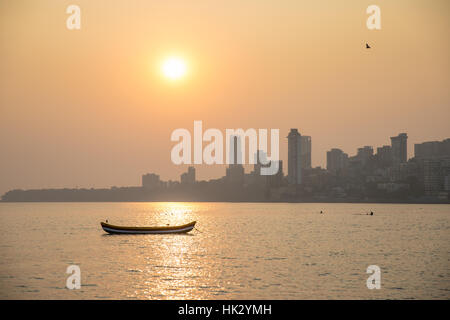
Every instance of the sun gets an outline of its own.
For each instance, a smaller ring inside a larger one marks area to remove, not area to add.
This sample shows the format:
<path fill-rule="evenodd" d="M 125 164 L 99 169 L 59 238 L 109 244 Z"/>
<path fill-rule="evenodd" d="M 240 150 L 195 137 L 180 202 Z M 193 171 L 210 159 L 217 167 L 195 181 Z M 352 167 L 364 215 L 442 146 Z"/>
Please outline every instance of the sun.
<path fill-rule="evenodd" d="M 182 78 L 186 73 L 187 69 L 185 61 L 183 59 L 176 57 L 170 57 L 170 58 L 165 59 L 162 65 L 162 72 L 165 77 L 172 80 L 176 80 Z"/>

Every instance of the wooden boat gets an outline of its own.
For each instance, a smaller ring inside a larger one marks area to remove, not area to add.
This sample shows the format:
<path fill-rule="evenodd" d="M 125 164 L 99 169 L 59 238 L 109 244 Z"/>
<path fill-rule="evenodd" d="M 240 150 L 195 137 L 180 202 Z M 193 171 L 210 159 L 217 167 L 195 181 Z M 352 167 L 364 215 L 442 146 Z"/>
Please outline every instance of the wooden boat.
<path fill-rule="evenodd" d="M 112 225 L 101 221 L 101 225 L 104 231 L 111 234 L 158 234 L 181 233 L 186 233 L 190 231 L 195 227 L 196 221 L 183 225 L 177 226 L 171 226 L 149 227 L 132 227 L 120 226 Z"/>

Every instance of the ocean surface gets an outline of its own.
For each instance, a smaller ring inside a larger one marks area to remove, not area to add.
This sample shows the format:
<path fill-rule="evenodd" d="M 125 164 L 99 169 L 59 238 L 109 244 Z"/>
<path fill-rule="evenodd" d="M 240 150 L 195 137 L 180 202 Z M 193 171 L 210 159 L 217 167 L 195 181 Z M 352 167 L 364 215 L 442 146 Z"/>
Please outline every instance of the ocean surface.
<path fill-rule="evenodd" d="M 423 299 L 450 299 L 450 205 L 368 204 L 318 204 L 238 203 L 0 203 L 0 299 Z M 115 225 L 178 225 L 197 220 L 196 229 L 186 235 L 108 235 L 101 229 L 100 222 L 106 220 Z M 67 269 L 71 265 L 79 265 L 81 272 L 81 289 L 66 289 Z M 378 265 L 381 271 L 381 289 L 368 290 L 366 283 L 370 274 L 366 273 L 368 265 Z M 372 217 L 365 214 L 371 211 L 375 212 Z"/>

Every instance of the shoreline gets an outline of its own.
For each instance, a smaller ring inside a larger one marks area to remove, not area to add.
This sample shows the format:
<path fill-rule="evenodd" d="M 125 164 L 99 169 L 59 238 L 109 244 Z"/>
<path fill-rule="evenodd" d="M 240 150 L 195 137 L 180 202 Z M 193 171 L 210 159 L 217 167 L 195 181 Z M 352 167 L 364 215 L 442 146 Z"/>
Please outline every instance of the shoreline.
<path fill-rule="evenodd" d="M 0 203 L 141 203 L 148 202 L 150 203 L 167 202 L 208 203 L 301 203 L 305 204 L 312 203 L 319 203 L 342 204 L 450 204 L 450 200 L 434 201 L 426 201 L 422 200 L 418 201 L 381 201 L 361 200 L 359 201 L 355 200 L 351 201 L 323 200 L 319 200 L 315 201 L 310 199 L 306 201 L 242 201 L 237 200 L 235 201 L 231 200 L 227 201 L 221 200 L 214 201 L 216 200 L 119 200 L 115 201 L 89 200 L 78 201 L 52 200 L 41 200 L 19 201 L 8 201 L 0 200 Z"/>

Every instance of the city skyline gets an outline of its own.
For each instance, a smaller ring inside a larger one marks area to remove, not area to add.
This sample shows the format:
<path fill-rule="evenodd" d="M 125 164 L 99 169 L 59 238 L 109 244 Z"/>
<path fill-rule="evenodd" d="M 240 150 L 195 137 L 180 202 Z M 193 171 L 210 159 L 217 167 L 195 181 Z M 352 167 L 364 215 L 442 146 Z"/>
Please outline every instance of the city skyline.
<path fill-rule="evenodd" d="M 391 138 L 391 145 L 376 146 L 376 152 L 374 152 L 374 146 L 366 146 L 357 148 L 355 155 L 349 155 L 339 148 L 333 148 L 326 152 L 326 166 L 304 166 L 304 162 L 309 163 L 310 159 L 303 157 L 303 146 L 293 151 L 291 157 L 288 156 L 288 171 L 284 173 L 282 165 L 278 173 L 286 176 L 290 184 L 302 184 L 301 173 L 303 169 L 325 169 L 331 173 L 336 173 L 334 162 L 340 162 L 360 156 L 365 157 L 371 157 L 376 156 L 382 161 L 390 162 L 392 166 L 397 166 L 410 160 L 415 159 L 423 160 L 440 159 L 450 159 L 450 137 L 441 141 L 427 141 L 416 143 L 414 145 L 412 158 L 407 156 L 407 133 L 400 133 L 396 136 Z M 257 160 L 253 167 L 252 171 L 244 170 L 244 166 L 238 162 L 240 157 L 240 142 L 237 137 L 232 137 L 235 141 L 233 145 L 235 150 L 232 153 L 234 157 L 233 163 L 238 165 L 226 165 L 227 167 L 224 175 L 209 180 L 214 180 L 227 177 L 229 168 L 238 167 L 241 174 L 253 173 L 257 171 L 256 167 L 260 167 L 259 158 L 262 153 L 264 159 L 263 162 L 267 161 L 265 158 L 265 152 L 258 149 L 254 156 Z M 295 139 L 291 142 L 293 146 L 304 143 L 302 138 L 308 138 L 309 150 L 311 149 L 311 137 L 301 135 L 297 128 L 290 128 L 290 135 L 286 136 L 288 145 L 291 137 Z M 196 182 L 196 168 L 201 166 L 191 165 L 186 165 L 188 171 L 181 173 L 179 182 L 183 184 L 183 177 L 189 177 L 186 183 Z M 293 162 L 292 173 L 289 173 L 289 159 Z M 398 139 L 402 139 L 402 145 L 397 147 Z M 398 155 L 394 148 L 402 149 Z M 293 136 L 298 135 L 298 143 Z M 154 172 L 146 175 L 155 176 Z M 300 178 L 295 178 L 297 174 Z M 307 156 L 311 157 L 310 152 Z M 441 147 L 442 143 L 446 145 Z M 344 155 L 344 159 L 340 158 Z"/>
<path fill-rule="evenodd" d="M 414 157 L 407 158 L 408 133 L 400 133 L 396 136 L 390 137 L 391 145 L 377 146 L 375 154 L 373 146 L 364 146 L 357 149 L 356 155 L 351 156 L 336 147 L 326 152 L 326 168 L 310 166 L 311 137 L 301 135 L 297 128 L 292 128 L 286 138 L 288 145 L 288 169 L 285 176 L 282 160 L 273 160 L 267 163 L 268 155 L 262 150 L 258 150 L 247 158 L 254 158 L 253 170 L 246 173 L 243 163 L 244 154 L 241 148 L 243 136 L 230 135 L 229 163 L 225 170 L 225 175 L 213 179 L 205 180 L 196 180 L 196 168 L 190 165 L 180 176 L 179 180 L 162 180 L 156 172 L 142 174 L 141 186 L 113 186 L 109 189 L 75 188 L 24 190 L 10 190 L 2 196 L 3 201 L 177 201 L 181 199 L 185 201 L 301 201 L 343 201 L 358 202 L 362 200 L 379 201 L 405 201 L 446 202 L 450 197 L 450 138 L 440 141 L 427 141 L 414 145 Z M 273 161 L 277 161 L 279 170 L 274 175 L 263 175 L 261 171 L 262 167 L 273 167 Z"/>
<path fill-rule="evenodd" d="M 67 3 L 24 1 L 0 2 L 0 69 L 0 194 L 15 188 L 31 188 L 77 186 L 138 185 L 141 174 L 155 168 L 166 179 L 177 179 L 185 169 L 170 162 L 170 133 L 178 128 L 190 128 L 193 120 L 199 119 L 209 128 L 278 128 L 282 138 L 294 127 L 313 139 L 312 166 L 326 166 L 326 151 L 337 147 L 350 154 L 363 145 L 382 146 L 390 143 L 389 138 L 400 132 L 407 132 L 410 145 L 424 141 L 442 140 L 450 136 L 448 121 L 450 114 L 448 41 L 444 41 L 450 22 L 447 16 L 449 1 L 381 1 L 383 28 L 370 31 L 366 26 L 368 1 L 350 0 L 343 3 L 327 0 L 319 3 L 293 2 L 228 1 L 223 3 L 173 1 L 169 3 L 142 1 L 113 3 L 80 1 L 81 28 L 71 30 L 67 28 Z M 210 179 L 222 175 L 225 168 L 218 166 L 207 166 L 197 173 L 200 179 Z M 287 143 L 280 143 L 280 158 L 287 164 Z M 414 153 L 409 147 L 408 158 Z"/>
<path fill-rule="evenodd" d="M 283 171 L 283 166 L 281 165 L 279 173 L 286 177 L 290 184 L 302 184 L 302 170 L 316 168 L 324 169 L 332 173 L 337 173 L 332 163 L 330 169 L 330 158 L 333 163 L 340 162 L 346 161 L 350 158 L 355 157 L 369 149 L 370 155 L 377 156 L 382 156 L 386 151 L 390 151 L 398 143 L 397 140 L 404 137 L 401 154 L 396 157 L 402 157 L 401 161 L 393 160 L 395 164 L 404 163 L 413 158 L 424 159 L 432 158 L 429 154 L 438 153 L 438 144 L 449 141 L 450 138 L 445 138 L 441 141 L 437 140 L 429 141 L 422 141 L 414 144 L 414 148 L 408 148 L 408 138 L 407 133 L 400 133 L 396 136 L 390 137 L 391 145 L 369 146 L 357 147 L 353 155 L 337 147 L 333 147 L 325 152 L 325 165 L 313 165 L 311 158 L 312 140 L 312 136 L 302 135 L 298 128 L 291 128 L 288 136 L 284 139 L 280 137 L 281 143 L 280 145 L 281 149 L 289 149 L 282 146 L 289 146 L 289 139 L 291 135 L 298 135 L 298 140 L 293 141 L 293 145 L 299 144 L 298 150 L 293 151 L 299 155 L 293 155 L 291 161 L 288 153 L 287 158 L 281 155 L 279 160 L 282 164 L 284 158 L 286 158 L 285 162 L 288 164 L 286 172 Z M 241 150 L 241 137 L 237 136 L 231 136 L 230 143 L 233 147 L 230 151 L 230 157 L 232 165 L 224 164 L 215 164 L 211 165 L 201 164 L 182 164 L 177 166 L 183 169 L 175 179 L 170 178 L 166 178 L 165 181 L 176 181 L 180 182 L 187 181 L 212 181 L 226 177 L 234 171 L 240 174 L 247 174 L 255 171 L 255 166 L 262 166 L 258 161 L 261 150 L 257 150 L 253 157 L 257 163 L 253 165 L 243 162 Z M 224 168 L 225 173 L 206 178 L 196 179 L 197 175 L 197 169 L 211 167 L 217 167 Z M 147 174 L 142 173 L 139 178 L 144 186 L 144 176 L 148 176 L 149 181 L 155 182 L 154 178 L 160 179 L 160 175 L 154 173 L 158 171 L 149 169 Z M 59 188 L 91 188 L 95 186 L 69 186 L 49 187 L 48 189 Z M 28 189 L 26 188 L 11 188 L 2 193 L 0 191 L 0 197 L 7 191 L 18 189 Z M 107 186 L 96 187 L 103 188 L 115 187 L 119 184 L 114 184 Z M 292 166 L 292 175 L 289 174 L 289 161 Z M 47 189 L 46 187 L 37 187 L 32 189 Z M 294 168 L 294 162 L 297 163 L 298 168 Z M 248 159 L 253 156 L 249 153 Z M 306 145 L 307 151 L 303 151 Z M 298 175 L 297 179 L 292 176 Z M 263 151 L 264 159 L 266 156 Z M 344 160 L 340 157 L 345 156 Z M 374 146 L 377 152 L 374 152 Z"/>

